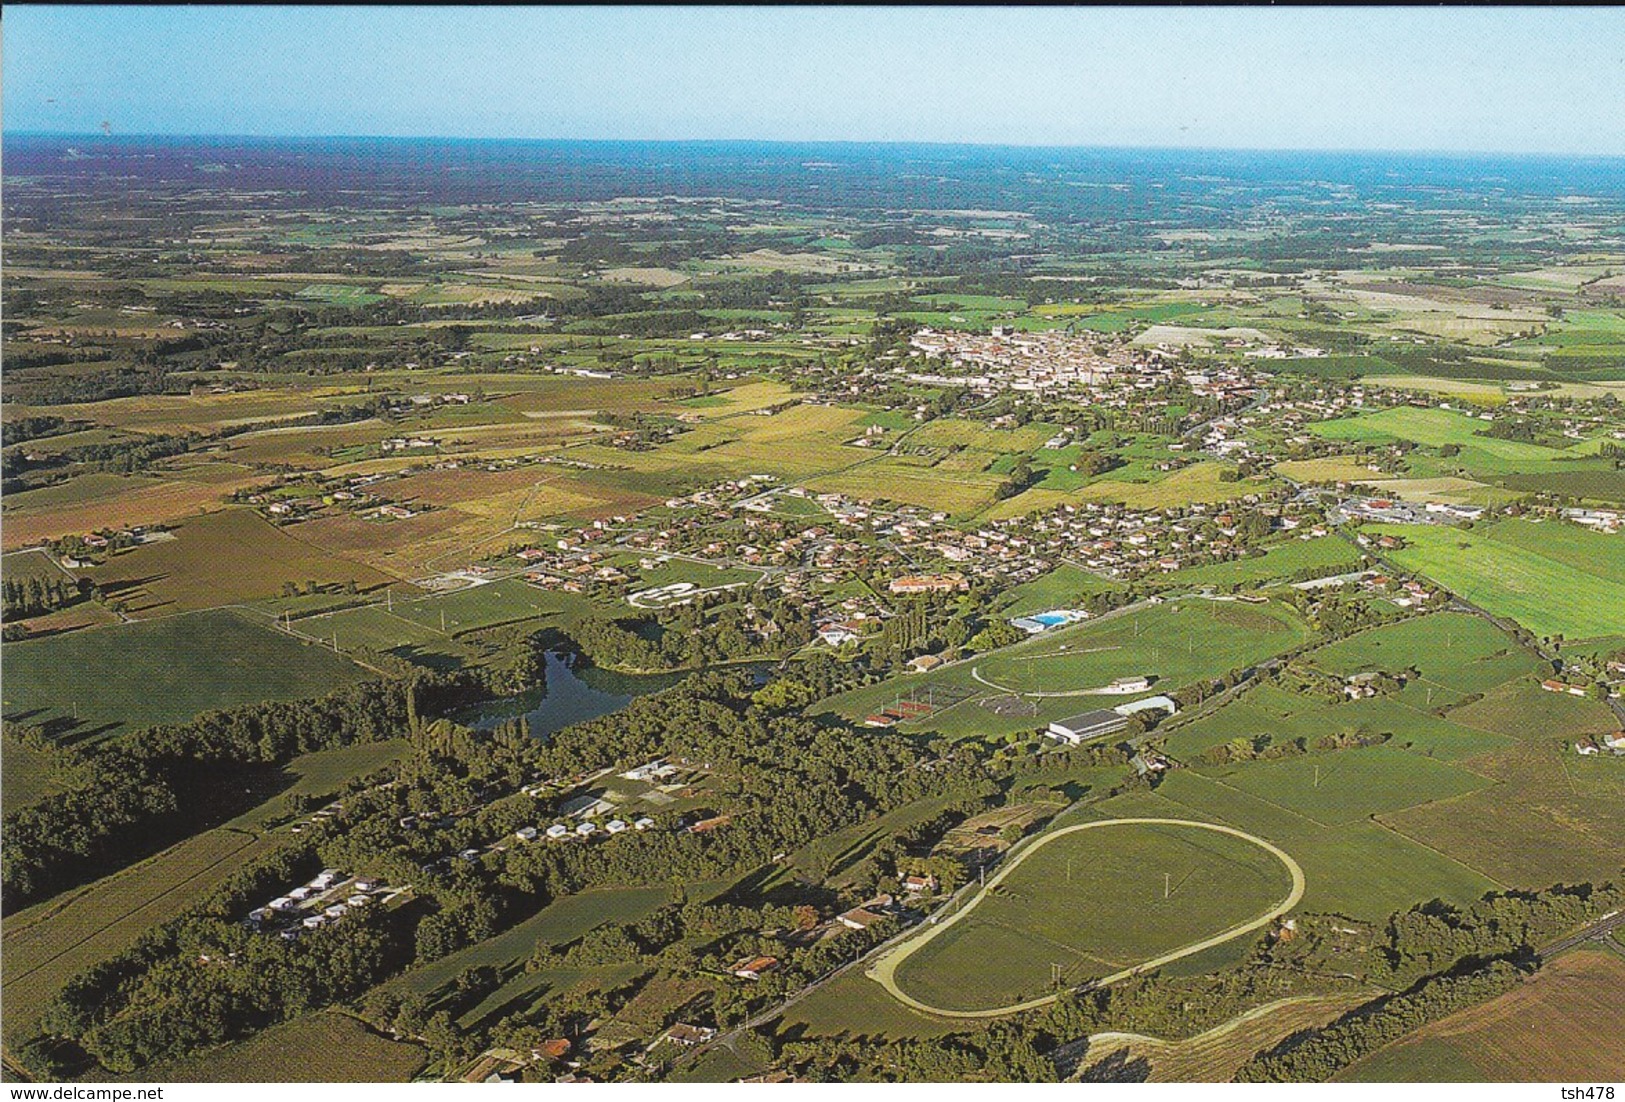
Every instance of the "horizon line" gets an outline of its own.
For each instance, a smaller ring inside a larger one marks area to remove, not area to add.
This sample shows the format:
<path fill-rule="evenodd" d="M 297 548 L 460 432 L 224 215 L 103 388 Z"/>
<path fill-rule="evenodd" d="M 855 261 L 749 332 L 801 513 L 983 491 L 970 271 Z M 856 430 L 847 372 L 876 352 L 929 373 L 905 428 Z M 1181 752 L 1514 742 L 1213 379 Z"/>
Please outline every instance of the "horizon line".
<path fill-rule="evenodd" d="M 1199 145 L 1057 144 L 927 139 L 878 139 L 695 137 L 668 138 L 453 135 L 445 134 L 371 134 L 349 133 L 315 134 L 165 131 L 135 131 L 109 134 L 96 130 L 7 129 L 0 132 L 0 138 L 81 138 L 94 141 L 171 139 L 293 142 L 302 141 L 524 143 L 540 144 L 745 145 L 885 147 L 922 147 L 952 149 L 1210 153 L 1331 154 L 1370 156 L 1425 156 L 1467 158 L 1543 158 L 1625 160 L 1625 152 L 1584 152 L 1564 150 L 1453 149 L 1428 147 L 1250 146 Z"/>

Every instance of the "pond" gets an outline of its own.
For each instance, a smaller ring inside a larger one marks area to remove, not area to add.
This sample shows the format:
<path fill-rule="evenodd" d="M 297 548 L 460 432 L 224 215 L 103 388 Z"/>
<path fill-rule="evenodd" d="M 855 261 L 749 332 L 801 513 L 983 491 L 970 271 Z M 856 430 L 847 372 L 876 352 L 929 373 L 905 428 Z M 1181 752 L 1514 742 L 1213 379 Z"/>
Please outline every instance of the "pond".
<path fill-rule="evenodd" d="M 667 688 L 686 676 L 688 671 L 647 675 L 627 675 L 595 667 L 581 657 L 560 650 L 545 653 L 545 683 L 522 694 L 482 703 L 459 721 L 478 730 L 488 730 L 501 723 L 524 717 L 533 736 L 543 737 L 571 725 L 618 711 L 637 696 Z"/>

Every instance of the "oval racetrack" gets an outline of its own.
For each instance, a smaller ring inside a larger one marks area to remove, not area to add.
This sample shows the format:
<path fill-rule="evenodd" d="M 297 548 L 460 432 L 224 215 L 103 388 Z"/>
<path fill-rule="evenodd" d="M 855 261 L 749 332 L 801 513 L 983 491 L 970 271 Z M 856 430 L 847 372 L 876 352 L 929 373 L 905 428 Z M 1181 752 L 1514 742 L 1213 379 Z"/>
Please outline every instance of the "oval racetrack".
<path fill-rule="evenodd" d="M 890 948 L 866 973 L 883 986 L 890 995 L 915 1010 L 938 1017 L 959 1018 L 993 1018 L 1036 1008 L 1054 1002 L 1060 994 L 1051 994 L 1000 1007 L 972 1010 L 955 1010 L 931 1006 L 903 992 L 896 981 L 898 967 L 921 948 L 973 912 L 984 899 L 1034 853 L 1058 839 L 1082 831 L 1116 826 L 1151 825 L 1186 827 L 1229 835 L 1245 840 L 1267 851 L 1287 868 L 1292 882 L 1289 895 L 1261 916 L 1216 934 L 1091 982 L 1091 988 L 1109 985 L 1224 943 L 1262 928 L 1291 910 L 1303 898 L 1306 882 L 1302 869 L 1291 856 L 1268 841 L 1232 827 L 1192 820 L 1161 818 L 1122 818 L 1089 822 L 1066 827 L 1043 836 L 1025 849 L 982 887 L 970 903 L 939 923 L 927 925 L 922 931 Z"/>

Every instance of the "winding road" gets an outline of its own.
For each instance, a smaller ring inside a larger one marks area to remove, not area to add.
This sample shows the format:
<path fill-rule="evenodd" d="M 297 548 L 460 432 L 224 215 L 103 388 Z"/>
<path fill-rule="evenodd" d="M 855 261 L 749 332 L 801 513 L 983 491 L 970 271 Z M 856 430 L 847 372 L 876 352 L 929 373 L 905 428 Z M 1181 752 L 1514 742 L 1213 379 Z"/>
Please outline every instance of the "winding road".
<path fill-rule="evenodd" d="M 879 983 L 893 997 L 916 1011 L 939 1017 L 962 1019 L 980 1019 L 1000 1017 L 1048 1005 L 1059 999 L 1059 992 L 1000 1007 L 976 1010 L 952 1010 L 928 1005 L 900 990 L 895 975 L 902 963 L 925 945 L 975 910 L 980 902 L 1031 855 L 1057 839 L 1081 831 L 1115 826 L 1136 825 L 1180 826 L 1226 834 L 1249 842 L 1269 852 L 1285 866 L 1293 879 L 1289 895 L 1262 916 L 1227 929 L 1218 934 L 1090 982 L 1087 987 L 1104 987 L 1206 950 L 1262 928 L 1293 909 L 1303 897 L 1306 881 L 1302 869 L 1290 855 L 1262 838 L 1228 826 L 1183 819 L 1157 818 L 1122 818 L 1088 822 L 1066 827 L 1044 836 L 996 874 L 967 905 L 939 923 L 926 926 L 919 935 L 899 943 L 876 962 L 865 975 Z"/>

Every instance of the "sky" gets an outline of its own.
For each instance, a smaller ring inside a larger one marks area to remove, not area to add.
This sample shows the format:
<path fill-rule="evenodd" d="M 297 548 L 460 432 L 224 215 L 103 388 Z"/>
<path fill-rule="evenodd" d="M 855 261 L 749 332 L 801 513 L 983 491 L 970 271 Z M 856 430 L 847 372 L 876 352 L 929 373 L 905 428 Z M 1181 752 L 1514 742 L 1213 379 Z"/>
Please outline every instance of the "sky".
<path fill-rule="evenodd" d="M 437 136 L 441 137 L 898 141 L 1064 146 L 1397 150 L 1625 155 L 1625 11 L 1610 9 L 1250 9 L 717 8 L 101 7 L 7 5 L 3 21 L 5 131 L 144 134 Z"/>

